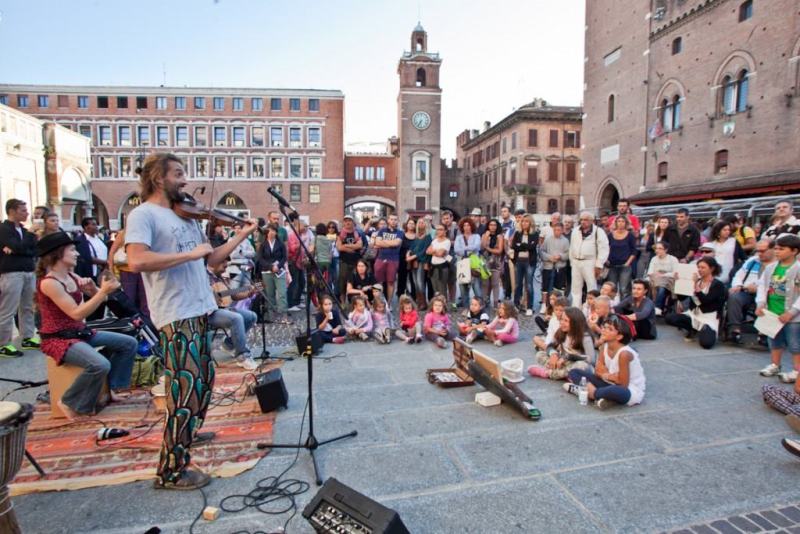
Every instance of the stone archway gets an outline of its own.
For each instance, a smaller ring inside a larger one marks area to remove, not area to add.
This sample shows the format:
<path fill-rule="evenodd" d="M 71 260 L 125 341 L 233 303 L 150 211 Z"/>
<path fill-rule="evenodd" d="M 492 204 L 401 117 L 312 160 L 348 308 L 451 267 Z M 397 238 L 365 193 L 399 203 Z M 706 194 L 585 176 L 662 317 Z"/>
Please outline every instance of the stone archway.
<path fill-rule="evenodd" d="M 140 205 L 141 201 L 138 193 L 133 193 L 124 200 L 120 206 L 118 215 L 119 225 L 120 228 L 124 228 L 127 217 L 131 211 L 135 208 Z"/>
<path fill-rule="evenodd" d="M 611 212 L 615 211 L 618 202 L 621 196 L 619 191 L 615 185 L 609 182 L 600 191 L 597 204 L 601 212 L 606 211 Z"/>
<path fill-rule="evenodd" d="M 100 198 L 93 194 L 92 196 L 93 214 L 97 221 L 99 226 L 108 228 L 110 223 L 109 219 L 109 215 L 106 206 Z"/>
<path fill-rule="evenodd" d="M 250 218 L 250 211 L 241 197 L 232 192 L 227 192 L 221 196 L 215 207 L 218 209 L 239 217 L 246 218 Z"/>

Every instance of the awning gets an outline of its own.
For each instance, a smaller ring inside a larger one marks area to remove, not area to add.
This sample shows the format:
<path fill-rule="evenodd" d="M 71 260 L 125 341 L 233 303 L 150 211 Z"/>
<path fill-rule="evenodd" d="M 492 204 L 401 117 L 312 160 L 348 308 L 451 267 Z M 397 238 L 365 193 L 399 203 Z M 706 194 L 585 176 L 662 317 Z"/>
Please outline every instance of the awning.
<path fill-rule="evenodd" d="M 764 195 L 792 191 L 800 191 L 800 170 L 784 172 L 733 178 L 713 178 L 698 183 L 649 189 L 629 197 L 631 203 L 643 206 L 654 204 L 665 204 L 681 202 Z"/>

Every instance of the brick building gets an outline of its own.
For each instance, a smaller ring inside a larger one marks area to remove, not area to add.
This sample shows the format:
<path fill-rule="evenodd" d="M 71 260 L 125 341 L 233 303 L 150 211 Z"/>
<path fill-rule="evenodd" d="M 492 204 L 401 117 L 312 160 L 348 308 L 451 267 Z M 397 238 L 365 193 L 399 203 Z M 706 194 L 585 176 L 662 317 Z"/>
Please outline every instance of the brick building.
<path fill-rule="evenodd" d="M 450 177 L 442 186 L 442 205 L 449 205 L 463 214 L 476 207 L 480 208 L 484 214 L 497 215 L 501 207 L 507 205 L 514 209 L 524 209 L 531 213 L 576 213 L 579 208 L 581 160 L 581 107 L 551 106 L 539 98 L 528 104 L 522 106 L 493 126 L 485 122 L 483 131 L 465 130 L 457 138 L 457 183 Z"/>
<path fill-rule="evenodd" d="M 345 152 L 345 210 L 357 217 L 361 217 L 365 215 L 384 215 L 397 210 L 397 181 L 398 171 L 397 138 L 391 138 L 387 143 L 387 150 L 383 152 Z"/>
<path fill-rule="evenodd" d="M 0 85 L 0 102 L 84 135 L 92 139 L 92 163 L 91 188 L 95 198 L 94 209 L 102 222 L 114 228 L 124 224 L 125 215 L 138 204 L 136 168 L 146 154 L 155 150 L 173 152 L 184 160 L 191 183 L 187 192 L 196 191 L 198 200 L 235 212 L 262 216 L 277 205 L 265 191 L 269 185 L 280 188 L 294 206 L 313 221 L 340 218 L 344 197 L 343 119 L 345 98 L 340 91 L 304 90 L 80 86 Z M 211 200 L 211 177 L 217 178 Z"/>
<path fill-rule="evenodd" d="M 587 207 L 613 210 L 619 197 L 629 197 L 639 205 L 671 203 L 800 191 L 800 11 L 795 0 L 624 0 L 616 2 L 586 2 L 586 41 L 584 115 L 585 170 L 582 186 Z"/>

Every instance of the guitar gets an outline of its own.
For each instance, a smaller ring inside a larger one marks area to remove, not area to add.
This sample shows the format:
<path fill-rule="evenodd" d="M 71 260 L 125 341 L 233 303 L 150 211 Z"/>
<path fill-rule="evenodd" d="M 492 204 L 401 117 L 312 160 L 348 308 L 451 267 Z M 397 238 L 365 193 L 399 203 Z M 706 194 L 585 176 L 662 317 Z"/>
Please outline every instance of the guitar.
<path fill-rule="evenodd" d="M 234 300 L 232 296 L 247 293 L 253 290 L 260 291 L 264 290 L 262 282 L 257 283 L 251 286 L 244 286 L 233 288 L 228 288 L 223 281 L 213 283 L 212 288 L 218 306 L 222 308 L 230 307 Z"/>

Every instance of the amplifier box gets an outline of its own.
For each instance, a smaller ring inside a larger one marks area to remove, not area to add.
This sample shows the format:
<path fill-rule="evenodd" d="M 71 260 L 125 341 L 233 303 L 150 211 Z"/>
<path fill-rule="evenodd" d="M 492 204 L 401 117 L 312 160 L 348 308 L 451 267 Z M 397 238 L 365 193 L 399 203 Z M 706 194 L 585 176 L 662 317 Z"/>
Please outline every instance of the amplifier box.
<path fill-rule="evenodd" d="M 312 500 L 304 509 L 302 514 L 318 533 L 335 533 L 347 534 L 351 533 L 396 534 L 409 534 L 408 530 L 403 523 L 396 511 L 390 509 L 363 495 L 343 484 L 334 478 L 329 478 Z"/>
<path fill-rule="evenodd" d="M 323 342 L 319 330 L 314 329 L 311 333 L 311 341 L 312 355 L 318 354 L 321 350 L 323 346 Z M 307 347 L 307 336 L 304 334 L 296 337 L 296 342 L 299 356 L 303 356 Z"/>
<path fill-rule="evenodd" d="M 281 407 L 286 408 L 288 405 L 288 393 L 279 368 L 275 368 L 268 371 L 257 376 L 254 391 L 261 409 L 262 413 L 273 411 Z"/>

